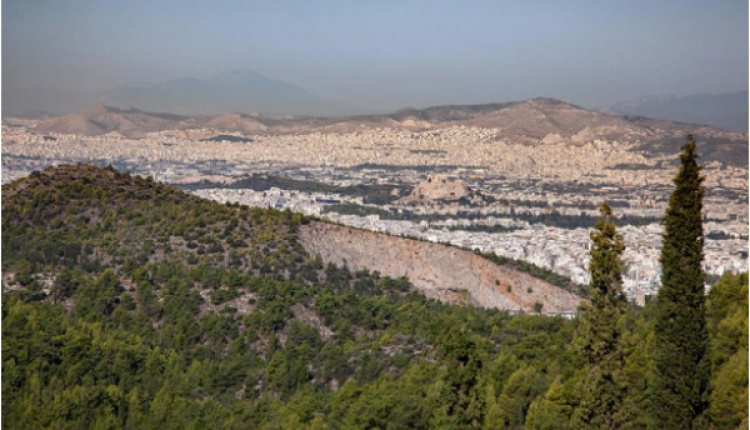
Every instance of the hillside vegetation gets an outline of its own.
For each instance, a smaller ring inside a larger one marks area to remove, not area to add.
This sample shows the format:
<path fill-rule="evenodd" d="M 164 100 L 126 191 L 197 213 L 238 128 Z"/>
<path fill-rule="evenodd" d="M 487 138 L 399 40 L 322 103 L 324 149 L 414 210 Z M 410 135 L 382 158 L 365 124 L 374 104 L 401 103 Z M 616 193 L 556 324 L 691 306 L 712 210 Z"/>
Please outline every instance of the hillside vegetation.
<path fill-rule="evenodd" d="M 220 205 L 199 199 L 147 179 L 84 165 L 61 167 L 34 174 L 23 180 L 3 187 L 3 246 L 8 252 L 3 260 L 3 267 L 11 269 L 25 261 L 37 266 L 80 266 L 87 271 L 97 271 L 100 267 L 129 268 L 167 259 L 187 262 L 192 265 L 199 262 L 261 274 L 287 274 L 302 260 L 302 250 L 294 245 L 294 230 L 303 217 L 291 213 Z"/>
<path fill-rule="evenodd" d="M 294 233 L 307 220 L 295 214 L 206 202 L 151 181 L 103 169 L 80 165 L 49 169 L 3 187 L 2 414 L 7 428 L 104 429 L 247 429 L 566 428 L 579 402 L 582 378 L 591 370 L 571 346 L 578 321 L 544 316 L 512 316 L 497 310 L 442 304 L 413 291 L 407 278 L 392 279 L 364 269 L 354 273 L 305 254 Z M 717 429 L 747 428 L 747 275 L 723 278 L 709 294 L 707 321 L 711 338 L 712 386 L 710 415 Z M 647 387 L 652 376 L 653 308 L 642 309 L 628 309 L 621 319 L 626 396 L 622 411 L 629 428 L 647 428 Z"/>

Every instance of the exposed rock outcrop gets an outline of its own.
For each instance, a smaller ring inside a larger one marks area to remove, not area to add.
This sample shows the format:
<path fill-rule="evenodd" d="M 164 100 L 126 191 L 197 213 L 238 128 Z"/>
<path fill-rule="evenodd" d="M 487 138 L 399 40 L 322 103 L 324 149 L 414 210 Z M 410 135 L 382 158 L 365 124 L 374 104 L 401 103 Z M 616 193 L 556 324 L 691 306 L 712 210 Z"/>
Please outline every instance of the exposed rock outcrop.
<path fill-rule="evenodd" d="M 418 184 L 409 195 L 401 199 L 401 203 L 412 204 L 428 204 L 435 201 L 457 201 L 461 199 L 466 199 L 477 200 L 477 204 L 481 199 L 468 185 L 465 181 L 458 179 L 453 179 L 443 175 L 430 175 L 426 180 Z"/>
<path fill-rule="evenodd" d="M 560 313 L 575 312 L 581 298 L 563 289 L 519 271 L 496 264 L 469 251 L 454 247 L 381 234 L 322 222 L 312 222 L 299 228 L 299 240 L 309 254 L 319 255 L 324 262 L 345 265 L 351 270 L 369 269 L 391 277 L 407 276 L 413 285 L 429 297 L 452 303 L 471 303 L 483 307 L 507 310 L 533 312 L 536 303 L 542 304 L 542 313 Z"/>

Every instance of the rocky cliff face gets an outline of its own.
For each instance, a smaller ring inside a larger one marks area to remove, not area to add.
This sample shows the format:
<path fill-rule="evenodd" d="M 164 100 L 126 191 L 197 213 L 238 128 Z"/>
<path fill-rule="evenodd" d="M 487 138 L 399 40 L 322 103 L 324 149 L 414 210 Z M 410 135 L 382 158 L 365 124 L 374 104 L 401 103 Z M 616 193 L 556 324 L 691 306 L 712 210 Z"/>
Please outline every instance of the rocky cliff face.
<path fill-rule="evenodd" d="M 581 300 L 578 296 L 525 273 L 495 264 L 469 251 L 453 247 L 380 234 L 321 222 L 312 222 L 299 228 L 299 240 L 308 253 L 321 256 L 323 261 L 347 266 L 351 270 L 369 269 L 391 277 L 407 276 L 413 285 L 429 297 L 452 303 L 471 303 L 483 307 L 507 310 L 533 312 L 536 303 L 541 303 L 543 313 L 574 312 Z"/>

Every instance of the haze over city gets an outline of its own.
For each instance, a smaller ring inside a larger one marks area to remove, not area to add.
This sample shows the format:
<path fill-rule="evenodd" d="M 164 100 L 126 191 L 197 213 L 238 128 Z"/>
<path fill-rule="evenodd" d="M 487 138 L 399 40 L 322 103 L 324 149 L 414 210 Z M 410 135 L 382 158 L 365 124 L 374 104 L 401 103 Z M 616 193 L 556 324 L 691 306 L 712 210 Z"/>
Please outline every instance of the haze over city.
<path fill-rule="evenodd" d="M 509 2 L 479 1 L 455 2 L 427 1 L 354 3 L 345 1 L 297 2 L 231 1 L 221 3 L 193 1 L 72 1 L 8 0 L 3 2 L 3 93 L 47 89 L 76 94 L 107 91 L 124 86 L 139 86 L 184 78 L 212 79 L 232 70 L 251 70 L 268 78 L 292 84 L 338 105 L 336 112 L 343 114 L 390 111 L 401 108 L 448 104 L 468 104 L 520 100 L 540 96 L 557 98 L 589 108 L 599 108 L 649 95 L 721 94 L 747 90 L 748 74 L 747 1 L 646 1 L 616 2 L 577 1 Z"/>

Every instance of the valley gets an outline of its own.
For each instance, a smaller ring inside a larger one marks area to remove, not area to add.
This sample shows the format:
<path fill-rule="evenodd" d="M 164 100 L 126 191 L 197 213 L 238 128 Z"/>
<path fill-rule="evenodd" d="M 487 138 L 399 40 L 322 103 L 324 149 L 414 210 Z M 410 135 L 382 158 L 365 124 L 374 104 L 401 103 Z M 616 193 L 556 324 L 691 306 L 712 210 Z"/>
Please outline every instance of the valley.
<path fill-rule="evenodd" d="M 599 205 L 607 200 L 614 207 L 626 240 L 625 292 L 640 304 L 659 290 L 660 221 L 671 189 L 677 152 L 687 133 L 696 133 L 706 180 L 705 227 L 707 235 L 705 269 L 713 277 L 747 268 L 748 219 L 747 134 L 672 122 L 601 114 L 552 99 L 535 99 L 505 104 L 437 107 L 420 110 L 403 110 L 392 114 L 333 118 L 286 118 L 231 114 L 195 118 L 97 106 L 72 115 L 43 120 L 6 119 L 3 124 L 3 182 L 55 164 L 85 162 L 142 175 L 186 189 L 204 198 L 282 209 L 320 217 L 359 228 L 439 242 L 533 263 L 583 284 L 588 283 L 588 232 L 597 218 Z M 427 183 L 430 175 L 442 175 L 448 188 L 459 183 L 475 197 L 450 199 L 450 190 L 441 197 L 409 198 L 414 189 Z"/>

